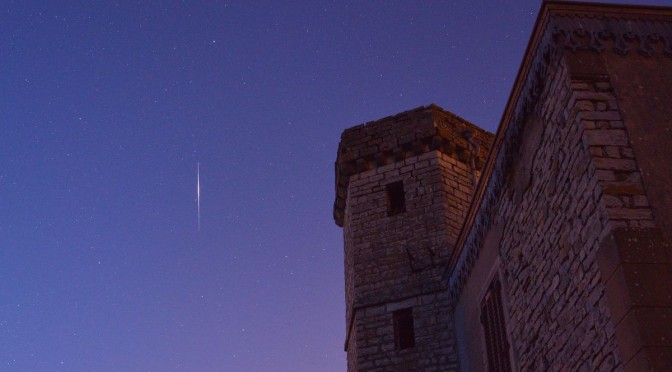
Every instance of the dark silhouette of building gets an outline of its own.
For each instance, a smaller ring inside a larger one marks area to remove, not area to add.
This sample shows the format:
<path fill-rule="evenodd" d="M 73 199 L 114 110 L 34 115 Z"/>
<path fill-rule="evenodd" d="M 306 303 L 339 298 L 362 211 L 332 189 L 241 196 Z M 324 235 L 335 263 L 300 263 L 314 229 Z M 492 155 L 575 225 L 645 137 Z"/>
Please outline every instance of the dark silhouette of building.
<path fill-rule="evenodd" d="M 432 104 L 344 131 L 336 160 L 336 198 L 333 217 L 344 230 L 348 370 L 353 371 L 395 371 L 626 370 L 631 371 L 672 370 L 672 168 L 668 165 L 672 157 L 672 8 L 546 1 L 542 7 L 498 130 L 495 136 Z"/>

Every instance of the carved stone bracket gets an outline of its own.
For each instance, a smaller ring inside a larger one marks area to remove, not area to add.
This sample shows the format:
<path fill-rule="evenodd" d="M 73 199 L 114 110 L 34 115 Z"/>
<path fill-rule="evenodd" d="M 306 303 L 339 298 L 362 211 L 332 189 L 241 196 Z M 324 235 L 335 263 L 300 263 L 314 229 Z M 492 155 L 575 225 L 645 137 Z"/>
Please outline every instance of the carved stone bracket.
<path fill-rule="evenodd" d="M 552 35 L 555 42 L 564 48 L 572 51 L 583 50 L 589 50 L 600 53 L 609 48 L 615 53 L 624 56 L 628 54 L 631 50 L 636 49 L 639 54 L 650 57 L 657 53 L 672 57 L 672 22 L 668 19 L 651 19 L 609 15 L 601 16 L 603 17 L 571 14 L 554 17 Z"/>

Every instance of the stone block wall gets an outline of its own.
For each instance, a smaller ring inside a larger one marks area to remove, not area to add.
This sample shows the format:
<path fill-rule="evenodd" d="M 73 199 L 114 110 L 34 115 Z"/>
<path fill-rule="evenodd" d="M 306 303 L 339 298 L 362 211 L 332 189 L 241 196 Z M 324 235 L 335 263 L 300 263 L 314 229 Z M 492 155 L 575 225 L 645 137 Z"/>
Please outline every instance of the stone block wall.
<path fill-rule="evenodd" d="M 568 75 L 566 67 L 559 64 L 544 101 L 540 101 L 541 111 L 537 119 L 526 124 L 544 127 L 538 143 L 527 148 L 528 152 L 519 155 L 522 162 L 533 162 L 530 186 L 526 189 L 516 189 L 513 193 L 523 193 L 518 204 L 514 198 L 502 198 L 500 206 L 501 216 L 509 224 L 499 245 L 511 319 L 510 330 L 516 363 L 522 369 L 560 370 L 567 369 L 612 370 L 622 362 L 616 347 L 615 330 L 605 298 L 605 289 L 597 261 L 598 246 L 609 229 L 600 200 L 602 196 L 597 174 L 599 165 L 594 162 L 591 154 L 582 139 L 598 133 L 588 132 L 583 117 L 608 117 L 613 114 L 607 105 L 600 105 L 599 110 L 587 103 L 588 91 L 598 89 L 596 83 L 577 80 Z M 526 127 L 523 131 L 523 142 L 532 136 Z"/>
<path fill-rule="evenodd" d="M 672 366 L 672 290 L 672 168 L 666 165 L 672 157 L 672 15 L 672 8 L 662 8 L 545 1 L 487 163 L 484 159 L 493 136 L 433 105 L 348 129 L 342 136 L 336 167 L 335 223 L 344 228 L 348 367 L 350 371 L 488 370 L 480 312 L 486 290 L 495 279 L 501 286 L 507 341 L 498 340 L 510 357 L 512 370 L 670 370 Z M 413 308 L 416 346 L 407 350 L 395 346 L 394 311 Z M 406 212 L 388 216 L 386 184 L 403 181 L 406 201 Z M 476 185 L 483 172 L 483 183 Z"/>
<path fill-rule="evenodd" d="M 672 204 L 668 190 L 672 172 L 660 162 L 672 156 L 670 132 L 672 109 L 657 102 L 665 98 L 672 99 L 672 63 L 670 49 L 672 12 L 668 9 L 638 8 L 548 2 L 544 9 L 511 101 L 494 145 L 494 154 L 484 171 L 488 181 L 476 193 L 477 202 L 467 216 L 464 234 L 459 236 L 448 274 L 449 290 L 456 303 L 457 320 L 469 321 L 469 311 L 479 312 L 479 293 L 487 283 L 473 274 L 493 271 L 503 279 L 504 302 L 514 370 L 667 370 L 672 367 L 672 260 L 668 212 Z M 470 350 L 460 350 L 460 365 L 476 371 L 484 368 L 483 350 L 475 350 L 484 336 L 464 333 L 457 323 L 457 344 L 476 345 Z"/>
<path fill-rule="evenodd" d="M 492 135 L 435 106 L 428 106 L 345 131 L 342 137 L 337 164 L 337 197 L 334 216 L 344 227 L 347 331 L 346 347 L 349 370 L 443 370 L 456 362 L 450 327 L 444 320 L 450 313 L 442 277 L 464 217 L 488 149 L 487 145 Z M 399 350 L 395 345 L 393 312 L 406 307 L 412 308 L 415 331 L 415 347 Z M 389 215 L 387 185 L 402 181 L 405 195 L 405 212 Z"/>
<path fill-rule="evenodd" d="M 444 320 L 450 318 L 450 313 L 445 291 L 408 298 L 404 300 L 371 306 L 359 311 L 355 316 L 355 347 L 348 351 L 348 365 L 350 371 L 390 371 L 399 372 L 428 371 L 440 372 L 457 368 L 456 350 L 451 336 L 452 332 Z M 392 315 L 393 311 L 412 306 L 415 323 L 415 329 L 416 347 L 396 351 L 395 345 Z"/>
<path fill-rule="evenodd" d="M 667 164 L 672 156 L 672 108 L 668 103 L 672 98 L 672 53 L 665 53 L 663 43 L 650 44 L 649 54 L 631 52 L 623 56 L 603 53 L 592 57 L 597 60 L 593 65 L 600 66 L 609 73 L 600 84 L 601 93 L 616 103 L 618 115 L 594 122 L 593 135 L 586 138 L 596 165 L 600 170 L 600 182 L 603 193 L 603 201 L 612 231 L 602 242 L 598 258 L 605 283 L 607 297 L 626 370 L 672 370 L 672 198 L 670 192 L 672 170 Z M 592 100 L 603 107 L 604 98 L 599 97 Z M 672 13 L 667 22 L 672 25 Z M 672 30 L 666 35 L 672 38 Z"/>
<path fill-rule="evenodd" d="M 572 81 L 563 62 L 550 69 L 552 74 L 532 111 L 521 119 L 519 136 L 509 149 L 509 164 L 502 174 L 504 178 L 492 211 L 492 227 L 503 223 L 504 229 L 497 246 L 499 257 L 498 270 L 503 280 L 502 286 L 505 299 L 512 358 L 516 368 L 523 370 L 610 370 L 622 363 L 616 349 L 615 330 L 610 318 L 596 257 L 600 241 L 605 232 L 606 221 L 599 203 L 601 192 L 588 149 L 582 144 L 585 128 L 575 117 L 585 106 L 580 97 L 588 83 Z M 480 313 L 480 298 L 461 293 L 457 305 L 465 312 Z M 483 364 L 482 360 L 469 360 L 468 365 Z M 471 352 L 471 359 L 482 357 L 479 353 Z M 479 332 L 466 337 L 484 337 Z M 467 284 L 479 278 L 467 278 Z M 464 248 L 479 250 L 476 246 Z"/>
<path fill-rule="evenodd" d="M 446 213 L 461 215 L 466 211 L 466 203 L 451 208 L 447 212 L 443 210 L 453 193 L 446 192 L 450 183 L 469 183 L 465 181 L 457 182 L 455 174 L 446 179 L 438 165 L 444 161 L 437 151 L 419 155 L 397 163 L 351 176 L 346 211 L 346 222 L 350 235 L 346 239 L 354 244 L 345 247 L 347 259 L 353 264 L 346 268 L 347 286 L 353 290 L 348 294 L 348 313 L 354 315 L 354 325 L 348 340 L 355 339 L 357 349 L 349 358 L 357 358 L 357 371 L 396 366 L 396 361 L 403 360 L 410 370 L 415 370 L 424 359 L 420 353 L 436 360 L 446 348 L 450 339 L 445 321 L 440 323 L 437 312 L 447 315 L 448 303 L 435 298 L 437 291 L 442 291 L 441 275 L 448 257 L 449 220 L 444 217 Z M 405 350 L 395 350 L 392 312 L 399 308 L 389 304 L 400 301 L 413 309 L 413 314 L 416 325 L 416 347 Z M 402 180 L 406 193 L 406 212 L 388 217 L 385 184 Z M 419 296 L 430 296 L 431 301 L 419 301 Z M 417 327 L 424 323 L 431 323 L 433 327 Z M 462 164 L 462 173 L 467 174 L 466 166 Z"/>

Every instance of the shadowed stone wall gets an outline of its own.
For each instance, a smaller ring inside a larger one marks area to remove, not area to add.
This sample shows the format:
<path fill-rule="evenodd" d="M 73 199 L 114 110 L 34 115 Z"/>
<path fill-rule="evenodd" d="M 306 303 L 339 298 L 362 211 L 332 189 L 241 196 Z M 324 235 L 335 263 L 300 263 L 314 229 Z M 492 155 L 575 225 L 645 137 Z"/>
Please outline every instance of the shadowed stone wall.
<path fill-rule="evenodd" d="M 672 98 L 671 52 L 672 14 L 669 9 L 547 2 L 544 6 L 536 31 L 495 144 L 495 150 L 485 170 L 486 183 L 478 192 L 463 235 L 458 238 L 455 255 L 448 272 L 451 297 L 456 303 L 455 326 L 462 370 L 485 370 L 483 334 L 464 330 L 465 325 L 480 326 L 477 316 L 484 286 L 495 276 L 501 277 L 513 367 L 525 370 L 667 370 L 672 367 L 672 294 L 672 254 L 670 250 L 669 189 L 672 173 L 663 163 L 672 156 L 671 107 L 658 102 Z M 500 239 L 489 238 L 503 226 Z"/>

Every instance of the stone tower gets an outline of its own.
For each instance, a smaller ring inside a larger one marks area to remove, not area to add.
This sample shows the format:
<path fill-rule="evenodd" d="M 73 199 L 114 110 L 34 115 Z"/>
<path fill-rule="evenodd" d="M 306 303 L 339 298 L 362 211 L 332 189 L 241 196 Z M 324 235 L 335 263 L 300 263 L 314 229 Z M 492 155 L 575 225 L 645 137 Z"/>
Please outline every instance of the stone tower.
<path fill-rule="evenodd" d="M 388 370 L 400 371 L 441 370 L 458 366 L 451 356 L 455 354 L 445 282 L 442 278 L 471 201 L 471 197 L 492 140 L 493 135 L 434 105 L 430 105 L 348 129 L 342 134 L 336 164 L 336 195 L 334 214 L 335 222 L 344 229 L 347 333 L 345 344 L 349 371 Z"/>

